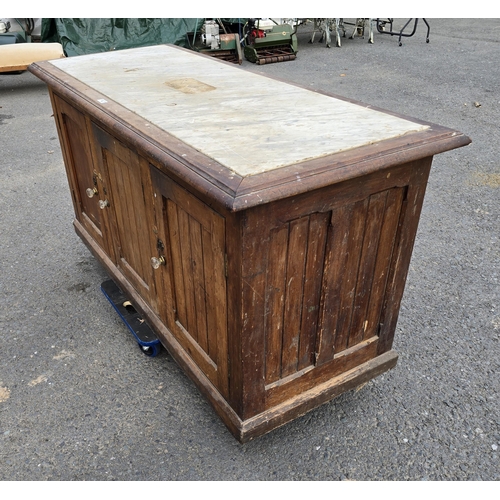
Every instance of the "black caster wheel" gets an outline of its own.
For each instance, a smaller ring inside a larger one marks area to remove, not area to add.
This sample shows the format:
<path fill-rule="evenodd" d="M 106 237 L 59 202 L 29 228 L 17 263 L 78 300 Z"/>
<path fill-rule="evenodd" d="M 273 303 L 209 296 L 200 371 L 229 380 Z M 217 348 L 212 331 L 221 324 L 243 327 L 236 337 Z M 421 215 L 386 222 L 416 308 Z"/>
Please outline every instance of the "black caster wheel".
<path fill-rule="evenodd" d="M 145 346 L 147 345 L 144 345 L 138 344 L 139 347 L 144 354 L 149 357 L 154 357 L 158 355 L 160 353 L 161 349 L 160 344 L 156 344 Z"/>

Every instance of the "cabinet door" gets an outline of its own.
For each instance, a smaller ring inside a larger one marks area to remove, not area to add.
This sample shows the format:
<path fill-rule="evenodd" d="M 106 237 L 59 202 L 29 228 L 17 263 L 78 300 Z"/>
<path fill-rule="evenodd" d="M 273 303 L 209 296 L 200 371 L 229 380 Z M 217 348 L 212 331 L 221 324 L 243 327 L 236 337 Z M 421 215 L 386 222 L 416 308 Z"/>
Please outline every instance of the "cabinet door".
<path fill-rule="evenodd" d="M 93 162 L 89 128 L 89 123 L 84 114 L 57 96 L 53 95 L 53 104 L 56 115 L 58 128 L 67 175 L 71 190 L 75 213 L 77 219 L 101 247 L 105 247 L 103 232 L 103 215 L 98 202 L 105 196 L 106 188 L 101 171 Z"/>
<path fill-rule="evenodd" d="M 105 201 L 112 239 L 110 243 L 110 256 L 117 267 L 146 302 L 157 312 L 157 297 L 153 269 L 150 263 L 151 257 L 155 255 L 156 238 L 153 227 L 153 202 L 148 161 L 93 123 L 92 127 L 96 146 L 96 161 L 105 174 L 108 185 L 107 195 Z"/>
<path fill-rule="evenodd" d="M 165 298 L 162 316 L 169 330 L 218 390 L 227 398 L 228 388 L 227 363 L 227 321 L 225 255 L 225 219 L 193 195 L 184 189 L 168 177 L 152 167 L 151 169 L 158 221 L 158 233 L 161 240 L 165 243 L 163 249 L 159 246 L 158 251 L 165 260 L 164 265 L 160 266 L 157 271 L 162 277 Z"/>

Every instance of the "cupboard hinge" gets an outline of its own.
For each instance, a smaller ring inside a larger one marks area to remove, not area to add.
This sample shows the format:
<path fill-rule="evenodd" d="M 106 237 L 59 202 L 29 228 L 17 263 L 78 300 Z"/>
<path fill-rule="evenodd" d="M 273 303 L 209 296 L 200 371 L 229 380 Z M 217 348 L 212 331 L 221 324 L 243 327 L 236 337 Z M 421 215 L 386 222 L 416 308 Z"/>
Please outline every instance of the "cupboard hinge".
<path fill-rule="evenodd" d="M 224 255 L 224 267 L 225 277 L 228 278 L 228 257 L 226 252 Z"/>

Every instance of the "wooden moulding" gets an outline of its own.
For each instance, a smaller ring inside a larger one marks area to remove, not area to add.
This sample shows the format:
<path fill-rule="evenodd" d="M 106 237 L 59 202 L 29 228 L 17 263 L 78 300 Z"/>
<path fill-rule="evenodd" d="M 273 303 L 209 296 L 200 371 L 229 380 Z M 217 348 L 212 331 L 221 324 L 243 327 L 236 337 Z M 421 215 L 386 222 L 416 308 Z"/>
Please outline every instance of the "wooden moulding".
<path fill-rule="evenodd" d="M 342 394 L 359 386 L 379 375 L 393 368 L 396 364 L 398 356 L 396 352 L 391 350 L 368 361 L 323 383 L 286 401 L 243 422 L 238 439 L 242 442 L 246 442 L 269 431 L 277 428 Z"/>
<path fill-rule="evenodd" d="M 472 142 L 466 135 L 451 129 L 384 110 L 333 94 L 320 92 L 325 95 L 428 126 L 427 130 L 407 134 L 387 140 L 284 167 L 258 174 L 242 177 L 225 166 L 206 156 L 153 124 L 146 121 L 129 110 L 47 62 L 31 64 L 29 70 L 52 87 L 55 92 L 72 101 L 77 101 L 80 108 L 112 133 L 117 133 L 132 146 L 144 152 L 167 174 L 175 176 L 180 182 L 193 187 L 208 200 L 214 200 L 230 211 L 238 211 L 303 193 L 374 172 L 464 146 Z M 99 104 L 100 99 L 107 100 L 106 104 Z"/>

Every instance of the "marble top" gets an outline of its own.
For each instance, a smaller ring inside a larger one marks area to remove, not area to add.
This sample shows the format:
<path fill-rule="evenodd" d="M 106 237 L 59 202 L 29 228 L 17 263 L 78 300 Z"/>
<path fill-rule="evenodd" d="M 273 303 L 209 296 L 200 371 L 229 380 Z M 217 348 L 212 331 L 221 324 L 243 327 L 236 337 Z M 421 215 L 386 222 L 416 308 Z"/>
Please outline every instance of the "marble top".
<path fill-rule="evenodd" d="M 53 65 L 153 124 L 244 177 L 400 136 L 407 133 L 425 130 L 429 127 L 366 107 L 331 97 L 243 70 L 238 66 L 225 64 L 214 58 L 201 57 L 196 53 L 165 45 L 160 45 L 51 60 Z M 106 108 L 106 99 L 99 99 L 99 105 Z"/>

